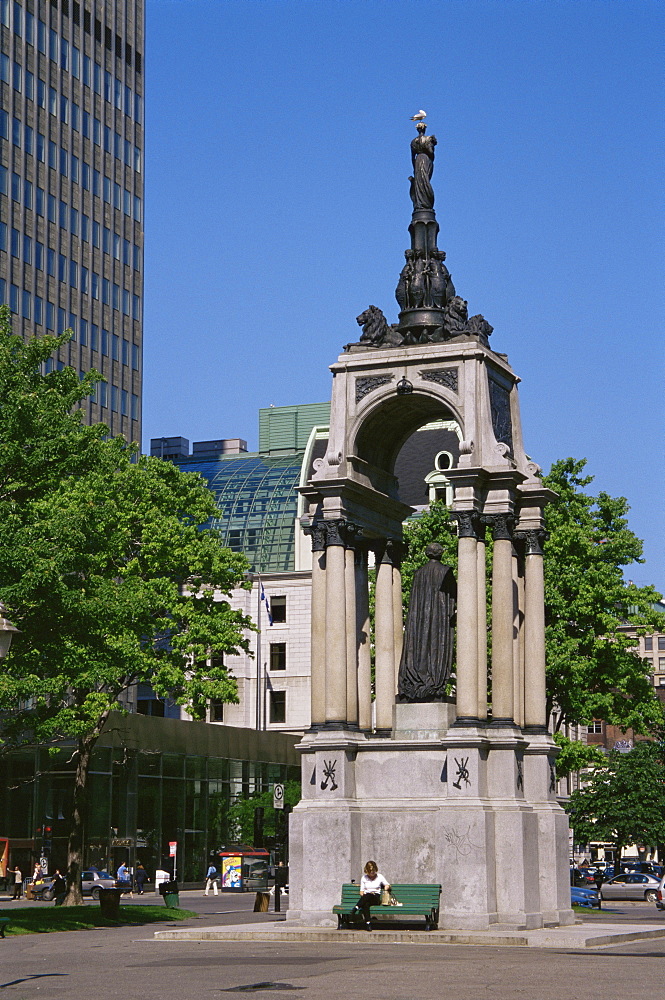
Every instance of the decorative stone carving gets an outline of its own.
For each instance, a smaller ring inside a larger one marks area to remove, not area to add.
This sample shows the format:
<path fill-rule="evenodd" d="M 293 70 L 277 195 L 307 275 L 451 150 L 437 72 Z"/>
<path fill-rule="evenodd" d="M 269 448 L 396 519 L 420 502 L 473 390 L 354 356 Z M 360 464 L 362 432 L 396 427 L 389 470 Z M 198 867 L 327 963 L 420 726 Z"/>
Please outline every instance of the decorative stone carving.
<path fill-rule="evenodd" d="M 515 520 L 514 516 L 508 512 L 500 512 L 489 515 L 484 515 L 482 519 L 483 523 L 491 527 L 493 540 L 512 540 Z"/>
<path fill-rule="evenodd" d="M 413 393 L 413 387 L 412 383 L 403 376 L 398 383 L 396 387 L 396 391 L 398 395 L 407 395 Z"/>
<path fill-rule="evenodd" d="M 390 375 L 382 375 L 361 377 L 356 379 L 355 384 L 355 399 L 356 403 L 360 402 L 366 396 L 380 387 L 393 381 L 394 377 L 391 373 Z"/>
<path fill-rule="evenodd" d="M 549 785 L 549 793 L 555 793 L 557 784 L 555 761 L 550 757 L 548 761 L 549 763 L 550 778 Z"/>
<path fill-rule="evenodd" d="M 324 761 L 324 779 L 320 784 L 321 790 L 326 790 L 330 781 L 330 791 L 334 791 L 339 787 L 335 781 L 335 773 L 337 761 L 336 760 L 330 761 Z"/>
<path fill-rule="evenodd" d="M 458 367 L 451 367 L 451 368 L 432 370 L 427 370 L 420 373 L 423 380 L 436 383 L 442 385 L 456 393 L 458 392 Z"/>
<path fill-rule="evenodd" d="M 455 757 L 455 763 L 457 767 L 456 775 L 457 780 L 452 783 L 454 787 L 461 791 L 461 782 L 464 781 L 466 786 L 470 786 L 470 773 L 468 767 L 469 756 L 459 759 Z"/>
<path fill-rule="evenodd" d="M 481 517 L 479 513 L 474 511 L 455 511 L 450 514 L 452 520 L 456 520 L 458 527 L 458 537 L 463 538 L 473 538 L 478 539 L 483 536 L 485 519 Z"/>
<path fill-rule="evenodd" d="M 311 537 L 312 541 L 312 552 L 320 552 L 325 550 L 326 546 L 326 529 L 323 520 L 319 520 L 303 527 L 304 534 Z"/>
<path fill-rule="evenodd" d="M 530 529 L 525 531 L 519 531 L 515 532 L 515 539 L 524 543 L 525 555 L 543 555 L 543 543 L 549 536 L 548 532 L 542 529 Z"/>
<path fill-rule="evenodd" d="M 511 453 L 513 449 L 512 424 L 510 406 L 510 392 L 495 379 L 490 376 L 488 380 L 492 423 L 494 434 L 497 440 L 509 446 Z"/>

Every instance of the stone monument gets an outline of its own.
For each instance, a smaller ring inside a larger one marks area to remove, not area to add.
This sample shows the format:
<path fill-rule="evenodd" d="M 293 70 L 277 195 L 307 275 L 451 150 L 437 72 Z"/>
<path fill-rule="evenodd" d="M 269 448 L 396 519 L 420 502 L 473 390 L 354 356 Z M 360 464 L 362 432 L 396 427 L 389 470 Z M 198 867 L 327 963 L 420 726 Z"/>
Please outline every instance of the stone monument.
<path fill-rule="evenodd" d="M 480 315 L 468 318 L 467 303 L 457 295 L 440 249 L 432 183 L 436 138 L 429 135 L 421 113 L 412 147 L 410 246 L 396 287 L 400 321 L 392 326 L 373 305 L 357 318 L 363 334 L 334 362 L 330 433 L 327 451 L 302 491 L 306 500 L 304 527 L 312 542 L 311 729 L 301 741 L 303 797 L 290 818 L 290 922 L 330 924 L 342 883 L 359 877 L 366 858 L 375 858 L 391 882 L 442 883 L 440 926 L 446 928 L 532 928 L 573 922 L 569 893 L 567 817 L 556 800 L 555 747 L 546 727 L 542 510 L 554 495 L 542 485 L 539 467 L 527 458 L 523 447 L 516 376 L 505 356 L 489 348 L 490 324 Z M 446 473 L 455 490 L 452 511 L 458 534 L 458 580 L 433 556 L 421 582 L 423 608 L 412 608 L 413 624 L 403 631 L 400 567 L 402 524 L 412 509 L 400 501 L 393 465 L 403 444 L 420 426 L 437 419 L 456 420 L 463 432 L 459 463 Z M 493 536 L 491 698 L 488 694 L 485 562 L 486 537 Z M 371 552 L 376 567 L 374 702 L 372 696 L 367 560 Z M 448 643 L 452 626 L 456 629 L 455 699 L 441 695 L 453 668 Z"/>

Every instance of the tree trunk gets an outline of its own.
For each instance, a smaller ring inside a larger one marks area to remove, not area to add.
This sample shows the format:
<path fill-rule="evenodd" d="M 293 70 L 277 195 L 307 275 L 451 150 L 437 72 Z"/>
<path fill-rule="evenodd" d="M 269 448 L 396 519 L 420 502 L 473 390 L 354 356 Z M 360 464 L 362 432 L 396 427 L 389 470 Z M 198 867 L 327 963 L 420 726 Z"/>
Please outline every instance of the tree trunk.
<path fill-rule="evenodd" d="M 92 752 L 98 737 L 96 733 L 95 736 L 79 740 L 73 802 L 73 806 L 69 837 L 66 879 L 67 883 L 67 892 L 63 906 L 81 905 L 83 901 L 81 886 L 83 852 L 84 822 L 86 813 L 87 791 L 87 778 Z"/>

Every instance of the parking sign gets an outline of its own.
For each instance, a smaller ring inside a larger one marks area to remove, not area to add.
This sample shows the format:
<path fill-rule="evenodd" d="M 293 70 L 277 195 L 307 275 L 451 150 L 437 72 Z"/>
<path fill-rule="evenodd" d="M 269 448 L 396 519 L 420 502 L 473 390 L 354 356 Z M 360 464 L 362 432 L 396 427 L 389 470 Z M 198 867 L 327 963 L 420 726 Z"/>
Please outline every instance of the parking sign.
<path fill-rule="evenodd" d="M 273 807 L 276 809 L 284 809 L 284 785 L 280 783 L 275 783 L 273 787 Z"/>

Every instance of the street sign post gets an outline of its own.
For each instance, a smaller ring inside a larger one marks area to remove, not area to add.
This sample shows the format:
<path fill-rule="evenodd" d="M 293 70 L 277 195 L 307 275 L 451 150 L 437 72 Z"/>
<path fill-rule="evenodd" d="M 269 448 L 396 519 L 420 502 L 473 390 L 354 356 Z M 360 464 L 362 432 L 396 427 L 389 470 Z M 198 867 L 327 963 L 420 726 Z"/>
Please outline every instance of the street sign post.
<path fill-rule="evenodd" d="M 284 809 L 284 785 L 281 783 L 275 783 L 273 787 L 273 808 L 278 809 Z"/>
<path fill-rule="evenodd" d="M 173 878 L 175 881 L 176 875 L 176 869 L 177 847 L 177 841 L 169 842 L 169 853 L 173 860 Z"/>

